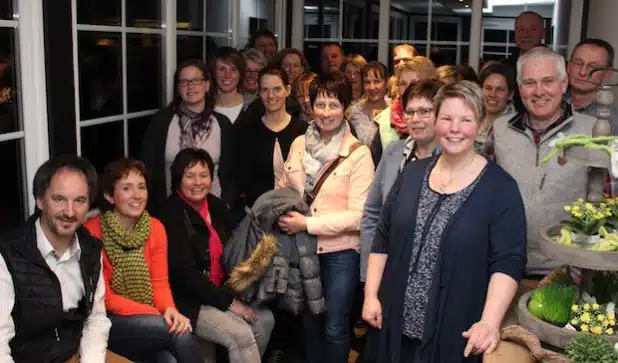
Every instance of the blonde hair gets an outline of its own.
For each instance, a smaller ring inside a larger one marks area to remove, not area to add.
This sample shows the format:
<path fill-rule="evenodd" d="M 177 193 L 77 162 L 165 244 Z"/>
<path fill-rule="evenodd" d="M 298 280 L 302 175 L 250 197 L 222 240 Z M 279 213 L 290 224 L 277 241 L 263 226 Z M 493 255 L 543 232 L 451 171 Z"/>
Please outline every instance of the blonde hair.
<path fill-rule="evenodd" d="M 398 96 L 398 80 L 397 76 L 393 75 L 388 79 L 387 88 L 387 94 L 390 99 L 395 100 Z"/>
<path fill-rule="evenodd" d="M 398 44 L 400 45 L 395 46 L 392 51 L 393 52 L 393 56 L 397 54 L 397 53 L 401 51 L 405 51 L 411 53 L 413 57 L 417 55 L 418 53 L 414 47 L 408 44 Z"/>
<path fill-rule="evenodd" d="M 349 54 L 345 59 L 341 69 L 345 71 L 345 69 L 346 65 L 351 64 L 358 68 L 359 72 L 367 63 L 366 59 L 361 55 L 359 54 Z"/>
<path fill-rule="evenodd" d="M 452 65 L 445 65 L 438 67 L 436 70 L 439 81 L 440 80 L 451 77 L 455 78 L 456 81 L 458 81 L 460 77 L 456 67 Z"/>
<path fill-rule="evenodd" d="M 433 63 L 429 58 L 422 56 L 415 56 L 410 60 L 399 64 L 396 68 L 396 74 L 395 74 L 398 78 L 404 72 L 414 72 L 419 76 L 419 80 L 434 79 L 438 79 L 436 69 Z"/>
<path fill-rule="evenodd" d="M 310 84 L 317 76 L 317 74 L 313 72 L 304 72 L 296 78 L 292 85 L 292 93 L 294 97 L 296 97 L 303 92 L 305 88 L 308 89 Z"/>
<path fill-rule="evenodd" d="M 451 85 L 445 85 L 440 88 L 433 101 L 436 115 L 438 115 L 443 102 L 447 99 L 457 98 L 463 101 L 474 112 L 478 122 L 484 119 L 484 107 L 483 96 L 481 88 L 477 83 L 470 81 L 464 80 Z"/>

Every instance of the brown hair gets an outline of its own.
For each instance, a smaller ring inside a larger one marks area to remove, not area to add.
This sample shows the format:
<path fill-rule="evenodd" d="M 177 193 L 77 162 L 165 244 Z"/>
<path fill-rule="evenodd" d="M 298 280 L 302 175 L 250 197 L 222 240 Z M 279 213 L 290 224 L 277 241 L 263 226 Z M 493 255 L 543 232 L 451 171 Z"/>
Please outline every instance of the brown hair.
<path fill-rule="evenodd" d="M 437 75 L 440 80 L 444 80 L 446 78 L 452 77 L 454 78 L 456 82 L 460 80 L 460 75 L 457 69 L 454 65 L 443 65 L 439 67 L 436 70 Z"/>
<path fill-rule="evenodd" d="M 311 83 L 309 89 L 309 94 L 312 107 L 318 95 L 323 94 L 327 96 L 337 98 L 344 108 L 345 109 L 349 106 L 352 101 L 352 86 L 347 76 L 342 71 L 334 71 L 322 74 L 316 77 Z"/>
<path fill-rule="evenodd" d="M 438 79 L 436 69 L 433 63 L 429 58 L 422 56 L 414 56 L 412 60 L 401 63 L 396 67 L 396 76 L 399 77 L 401 73 L 406 72 L 416 72 L 420 79 Z"/>
<path fill-rule="evenodd" d="M 402 97 L 402 104 L 404 108 L 413 98 L 426 98 L 429 102 L 433 102 L 434 97 L 435 97 L 443 83 L 437 80 L 427 79 L 411 85 L 406 89 Z"/>
<path fill-rule="evenodd" d="M 353 53 L 355 54 L 350 54 L 346 56 L 345 60 L 342 66 L 342 70 L 346 71 L 345 70 L 345 68 L 347 64 L 351 64 L 355 66 L 360 70 L 367 64 L 366 60 L 362 55 Z"/>
<path fill-rule="evenodd" d="M 149 185 L 149 175 L 145 166 L 142 161 L 129 158 L 121 158 L 111 162 L 105 167 L 100 180 L 100 191 L 102 203 L 101 208 L 104 210 L 112 210 L 113 206 L 104 198 L 104 194 L 113 195 L 115 188 L 115 184 L 120 180 L 127 177 L 132 171 L 144 177 L 147 185 Z"/>
<path fill-rule="evenodd" d="M 364 84 L 366 76 L 371 72 L 374 72 L 377 76 L 386 82 L 388 82 L 389 75 L 387 67 L 383 64 L 377 61 L 371 61 L 364 65 L 361 70 L 361 80 Z"/>
<path fill-rule="evenodd" d="M 303 53 L 299 50 L 295 48 L 286 48 L 282 50 L 277 54 L 275 63 L 280 67 L 282 67 L 282 63 L 284 58 L 289 55 L 296 55 L 300 58 L 302 66 L 304 71 L 308 71 L 309 69 L 309 65 L 307 60 Z"/>
<path fill-rule="evenodd" d="M 271 75 L 279 77 L 282 81 L 285 86 L 289 86 L 289 79 L 286 72 L 276 64 L 271 64 L 262 69 L 259 74 L 258 78 L 258 82 L 261 88 L 261 81 L 263 76 L 267 75 Z"/>

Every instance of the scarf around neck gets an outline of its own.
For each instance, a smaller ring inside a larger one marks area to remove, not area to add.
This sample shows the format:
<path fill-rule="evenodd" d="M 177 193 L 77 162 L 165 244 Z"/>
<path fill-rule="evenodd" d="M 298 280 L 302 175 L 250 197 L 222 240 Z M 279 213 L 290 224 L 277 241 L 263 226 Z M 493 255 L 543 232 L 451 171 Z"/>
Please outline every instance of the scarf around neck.
<path fill-rule="evenodd" d="M 153 293 L 149 269 L 144 256 L 144 251 L 151 228 L 149 212 L 144 211 L 137 221 L 134 230 L 128 233 L 125 228 L 119 221 L 114 211 L 107 211 L 100 216 L 104 250 L 112 265 L 112 278 L 111 287 L 114 292 L 124 297 L 143 304 L 153 306 Z"/>
<path fill-rule="evenodd" d="M 393 102 L 390 107 L 391 107 L 391 115 L 390 115 L 392 127 L 401 135 L 408 135 L 407 124 L 403 117 L 403 106 L 400 98 L 396 98 Z"/>
<path fill-rule="evenodd" d="M 204 112 L 196 113 L 190 110 L 184 102 L 180 104 L 178 109 L 180 134 L 179 143 L 180 150 L 191 147 L 198 147 L 203 144 L 205 140 L 209 137 L 212 130 L 212 118 L 215 116 L 211 115 L 205 119 Z"/>
<path fill-rule="evenodd" d="M 331 138 L 325 140 L 320 137 L 319 131 L 314 122 L 309 125 L 305 134 L 306 142 L 305 151 L 302 161 L 303 168 L 306 175 L 305 182 L 305 192 L 309 192 L 313 191 L 314 186 L 317 181 L 315 178 L 317 173 L 327 162 L 335 160 L 338 156 L 342 140 L 347 127 L 347 122 L 342 121 L 340 128 Z"/>

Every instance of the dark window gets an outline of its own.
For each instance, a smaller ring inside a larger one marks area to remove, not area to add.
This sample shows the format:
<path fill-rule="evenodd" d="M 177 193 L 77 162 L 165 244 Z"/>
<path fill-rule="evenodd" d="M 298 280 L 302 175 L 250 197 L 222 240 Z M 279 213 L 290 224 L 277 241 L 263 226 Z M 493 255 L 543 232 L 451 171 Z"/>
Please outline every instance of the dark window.
<path fill-rule="evenodd" d="M 204 29 L 203 20 L 204 0 L 177 0 L 177 28 L 180 30 L 200 31 Z"/>
<path fill-rule="evenodd" d="M 15 69 L 15 46 L 14 42 L 15 32 L 12 28 L 0 28 L 0 133 L 4 133 L 20 131 L 21 127 L 18 116 L 17 90 L 16 89 L 17 81 Z"/>
<path fill-rule="evenodd" d="M 130 0 L 126 1 L 126 25 L 130 27 L 151 28 L 159 28 L 161 23 L 162 16 L 161 11 L 161 1 L 145 0 Z"/>
<path fill-rule="evenodd" d="M 14 20 L 13 12 L 14 14 L 13 1 L 11 0 L 2 0 L 4 1 L 0 1 L 0 19 L 9 20 Z"/>
<path fill-rule="evenodd" d="M 203 55 L 203 36 L 194 36 L 178 35 L 177 38 L 177 62 L 178 64 L 188 59 L 202 59 Z"/>
<path fill-rule="evenodd" d="M 80 119 L 84 120 L 119 114 L 123 112 L 122 81 L 121 35 L 117 33 L 78 31 L 78 50 L 80 97 Z"/>
<path fill-rule="evenodd" d="M 227 0 L 207 0 L 206 3 L 207 8 L 206 13 L 206 27 L 208 32 L 227 33 L 230 26 L 230 7 L 231 1 Z"/>
<path fill-rule="evenodd" d="M 121 0 L 77 0 L 77 23 L 82 24 L 113 25 L 121 26 Z"/>
<path fill-rule="evenodd" d="M 128 112 L 134 112 L 158 108 L 162 105 L 162 96 L 161 92 L 162 88 L 161 43 L 161 36 L 150 34 L 127 34 L 127 90 Z"/>
<path fill-rule="evenodd" d="M 102 173 L 104 167 L 110 162 L 122 157 L 124 153 L 123 120 L 99 125 L 95 125 L 81 128 L 81 140 L 82 156 L 88 159 L 95 167 L 99 173 Z"/>
<path fill-rule="evenodd" d="M 128 128 L 129 156 L 136 158 L 140 157 L 139 153 L 141 152 L 143 138 L 147 128 L 153 116 L 148 116 L 144 117 L 138 118 L 128 120 Z"/>
<path fill-rule="evenodd" d="M 18 228 L 23 226 L 26 214 L 26 206 L 24 202 L 26 195 L 24 190 L 23 167 L 23 139 L 15 140 L 0 142 L 0 163 L 2 163 L 4 171 L 3 176 L 0 180 L 0 188 L 6 192 L 0 200 L 0 229 L 4 232 L 9 229 Z"/>

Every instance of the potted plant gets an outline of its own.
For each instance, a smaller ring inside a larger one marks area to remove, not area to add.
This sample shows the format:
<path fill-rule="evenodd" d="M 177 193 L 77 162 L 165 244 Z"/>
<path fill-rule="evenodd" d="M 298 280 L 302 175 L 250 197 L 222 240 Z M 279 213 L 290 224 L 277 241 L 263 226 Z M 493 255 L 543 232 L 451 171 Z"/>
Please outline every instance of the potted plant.
<path fill-rule="evenodd" d="M 602 203 L 598 206 L 585 201 L 581 197 L 572 204 L 564 207 L 565 211 L 569 213 L 569 218 L 560 222 L 573 233 L 573 242 L 587 247 L 593 245 L 599 241 L 599 228 L 603 226 L 612 215 L 612 212 L 606 203 Z"/>

